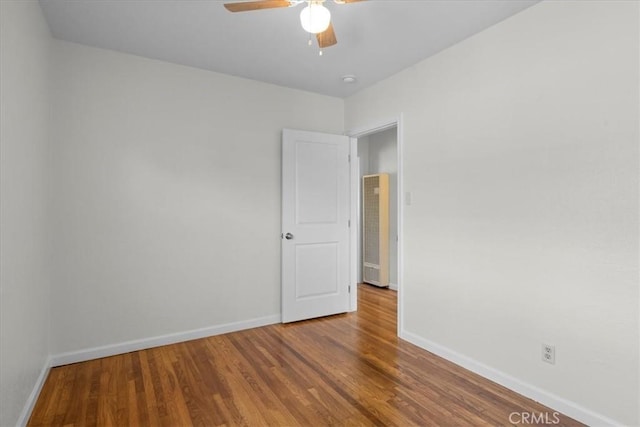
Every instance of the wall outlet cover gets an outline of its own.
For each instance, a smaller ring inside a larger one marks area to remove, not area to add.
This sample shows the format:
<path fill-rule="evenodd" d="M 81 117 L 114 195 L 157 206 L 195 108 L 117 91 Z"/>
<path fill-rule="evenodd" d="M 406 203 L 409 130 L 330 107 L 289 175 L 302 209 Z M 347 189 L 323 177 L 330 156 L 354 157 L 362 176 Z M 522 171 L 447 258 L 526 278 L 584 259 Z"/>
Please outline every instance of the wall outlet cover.
<path fill-rule="evenodd" d="M 547 344 L 542 344 L 542 359 L 543 361 L 551 364 L 555 364 L 555 346 Z"/>

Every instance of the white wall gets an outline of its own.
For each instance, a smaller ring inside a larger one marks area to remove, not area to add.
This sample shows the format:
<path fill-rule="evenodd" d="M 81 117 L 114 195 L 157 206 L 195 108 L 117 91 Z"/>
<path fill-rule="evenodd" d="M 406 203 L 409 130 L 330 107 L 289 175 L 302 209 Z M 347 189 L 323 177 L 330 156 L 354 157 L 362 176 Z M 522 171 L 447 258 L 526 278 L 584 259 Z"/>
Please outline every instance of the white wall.
<path fill-rule="evenodd" d="M 389 269 L 390 287 L 397 287 L 397 236 L 398 232 L 397 223 L 397 159 L 397 129 L 396 127 L 368 135 L 368 170 L 370 174 L 385 173 L 389 175 Z"/>
<path fill-rule="evenodd" d="M 623 1 L 548 1 L 539 4 L 346 100 L 346 129 L 357 129 L 403 113 L 405 191 L 412 191 L 412 204 L 404 209 L 404 335 L 433 348 L 466 357 L 512 377 L 516 383 L 531 385 L 596 413 L 628 425 L 640 424 L 639 406 L 638 163 L 639 78 L 638 59 L 638 3 Z M 556 344 L 557 360 L 554 366 L 540 362 L 542 342 Z"/>
<path fill-rule="evenodd" d="M 281 130 L 286 127 L 337 133 L 343 133 L 343 100 L 104 50 L 58 41 L 54 42 L 54 95 L 53 134 L 56 146 L 54 165 L 55 276 L 53 352 L 55 354 L 280 314 Z"/>
<path fill-rule="evenodd" d="M 0 426 L 15 425 L 27 400 L 35 385 L 49 355 L 49 280 L 48 275 L 46 201 L 47 194 L 48 106 L 48 49 L 50 41 L 49 31 L 37 2 L 27 1 L 0 1 L 0 8 L 0 273 Z"/>

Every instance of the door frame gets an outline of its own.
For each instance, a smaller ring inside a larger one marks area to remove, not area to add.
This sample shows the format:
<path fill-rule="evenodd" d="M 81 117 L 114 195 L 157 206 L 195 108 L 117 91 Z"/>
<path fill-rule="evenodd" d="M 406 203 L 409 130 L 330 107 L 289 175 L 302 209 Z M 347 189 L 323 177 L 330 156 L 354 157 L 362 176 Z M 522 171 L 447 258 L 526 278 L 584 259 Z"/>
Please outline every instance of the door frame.
<path fill-rule="evenodd" d="M 397 287 L 397 336 L 403 329 L 403 279 L 404 273 L 403 252 L 403 208 L 404 202 L 403 181 L 404 177 L 403 168 L 403 114 L 401 113 L 397 116 L 377 121 L 348 131 L 344 134 L 350 137 L 350 155 L 352 159 L 350 163 L 351 185 L 351 224 L 356 225 L 351 228 L 350 238 L 351 242 L 350 249 L 351 258 L 350 269 L 351 284 L 354 290 L 350 293 L 350 311 L 357 311 L 358 288 L 357 283 L 357 270 L 359 266 L 357 253 L 358 243 L 358 231 L 361 225 L 358 213 L 359 209 L 359 188 L 360 182 L 357 144 L 359 138 L 395 127 L 397 132 L 397 223 L 398 240 L 397 245 Z"/>

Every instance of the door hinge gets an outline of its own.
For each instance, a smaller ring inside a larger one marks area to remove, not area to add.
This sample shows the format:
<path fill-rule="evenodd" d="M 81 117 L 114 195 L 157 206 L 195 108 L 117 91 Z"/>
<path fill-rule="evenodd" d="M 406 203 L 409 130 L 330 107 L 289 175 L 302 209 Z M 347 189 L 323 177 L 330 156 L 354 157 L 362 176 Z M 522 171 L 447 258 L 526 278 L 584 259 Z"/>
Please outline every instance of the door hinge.
<path fill-rule="evenodd" d="M 348 155 L 348 162 L 351 162 L 351 155 Z"/>
<path fill-rule="evenodd" d="M 349 285 L 348 288 L 348 293 L 351 293 L 351 285 Z"/>
<path fill-rule="evenodd" d="M 352 221 L 348 220 L 348 225 L 349 229 L 351 226 L 351 222 Z"/>

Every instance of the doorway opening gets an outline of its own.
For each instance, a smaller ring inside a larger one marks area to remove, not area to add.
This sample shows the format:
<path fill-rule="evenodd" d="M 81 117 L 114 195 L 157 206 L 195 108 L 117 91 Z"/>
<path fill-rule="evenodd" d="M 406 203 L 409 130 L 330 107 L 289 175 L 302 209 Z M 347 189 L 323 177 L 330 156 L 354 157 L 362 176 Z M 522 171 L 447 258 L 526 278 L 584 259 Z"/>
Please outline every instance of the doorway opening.
<path fill-rule="evenodd" d="M 397 246 L 398 238 L 397 225 L 398 219 L 397 210 L 397 126 L 358 138 L 359 188 L 359 214 L 358 241 L 359 251 L 357 277 L 359 284 L 364 283 L 381 287 L 387 287 L 397 291 Z M 370 186 L 372 191 L 362 191 Z"/>
<path fill-rule="evenodd" d="M 402 136 L 401 117 L 349 133 L 352 138 L 351 158 L 357 160 L 351 162 L 352 198 L 352 222 L 356 223 L 352 230 L 352 283 L 356 284 L 356 292 L 352 292 L 352 310 L 356 310 L 358 285 L 367 282 L 374 282 L 371 286 L 387 286 L 392 291 L 397 291 L 397 322 L 398 334 L 402 329 L 402 184 Z M 375 280 L 368 280 L 364 271 L 372 266 L 365 261 L 366 253 L 363 243 L 364 208 L 363 177 L 384 174 L 388 180 L 388 256 L 388 281 L 375 283 Z"/>

